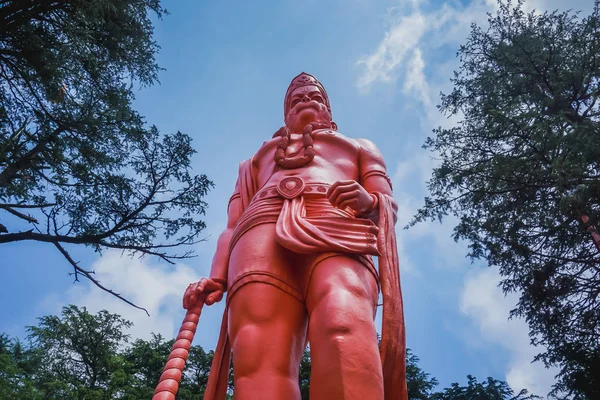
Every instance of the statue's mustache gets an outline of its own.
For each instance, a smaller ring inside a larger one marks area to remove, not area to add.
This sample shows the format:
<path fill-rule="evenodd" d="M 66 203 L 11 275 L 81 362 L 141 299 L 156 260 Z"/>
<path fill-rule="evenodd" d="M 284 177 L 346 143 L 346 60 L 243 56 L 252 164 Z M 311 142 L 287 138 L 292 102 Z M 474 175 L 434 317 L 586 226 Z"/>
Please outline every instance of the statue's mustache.
<path fill-rule="evenodd" d="M 299 111 L 303 110 L 307 108 L 312 108 L 318 111 L 319 110 L 318 103 L 317 103 L 313 101 L 309 101 L 309 102 L 302 103 L 296 106 L 297 110 Z"/>

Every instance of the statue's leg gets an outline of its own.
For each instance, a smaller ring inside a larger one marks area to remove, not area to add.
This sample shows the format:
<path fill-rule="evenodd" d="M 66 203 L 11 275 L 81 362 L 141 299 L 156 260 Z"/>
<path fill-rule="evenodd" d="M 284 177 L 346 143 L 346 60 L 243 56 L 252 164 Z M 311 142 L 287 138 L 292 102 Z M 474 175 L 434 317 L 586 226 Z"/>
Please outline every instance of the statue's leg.
<path fill-rule="evenodd" d="M 233 351 L 234 379 L 235 400 L 261 400 L 300 399 L 298 380 L 299 367 L 306 340 L 307 316 L 305 307 L 300 301 L 284 291 L 268 283 L 250 282 L 241 287 L 230 301 L 229 310 L 229 333 Z"/>
<path fill-rule="evenodd" d="M 308 338 L 310 345 L 312 365 L 310 389 L 310 400 L 342 399 L 346 400 L 357 399 L 383 400 L 383 378 L 374 320 L 378 294 L 378 287 L 374 276 L 364 265 L 354 258 L 343 256 L 334 256 L 321 261 L 314 269 L 308 288 L 306 303 L 309 315 Z"/>

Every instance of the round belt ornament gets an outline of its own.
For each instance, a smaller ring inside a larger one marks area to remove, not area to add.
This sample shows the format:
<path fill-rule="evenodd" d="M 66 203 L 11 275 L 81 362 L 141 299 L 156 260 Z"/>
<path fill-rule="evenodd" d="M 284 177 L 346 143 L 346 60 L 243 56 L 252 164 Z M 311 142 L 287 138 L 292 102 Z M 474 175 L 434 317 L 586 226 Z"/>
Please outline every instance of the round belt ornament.
<path fill-rule="evenodd" d="M 295 177 L 287 177 L 281 180 L 277 186 L 277 192 L 283 197 L 290 200 L 300 195 L 304 191 L 305 185 L 304 181 L 301 178 L 293 176 Z"/>

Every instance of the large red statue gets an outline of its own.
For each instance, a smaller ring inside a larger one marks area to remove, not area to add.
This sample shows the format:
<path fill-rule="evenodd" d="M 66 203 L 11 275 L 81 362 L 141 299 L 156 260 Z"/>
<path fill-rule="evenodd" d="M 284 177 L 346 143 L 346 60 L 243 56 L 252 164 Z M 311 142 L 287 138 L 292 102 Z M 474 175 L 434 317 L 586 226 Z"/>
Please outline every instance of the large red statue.
<path fill-rule="evenodd" d="M 326 90 L 314 76 L 302 73 L 292 80 L 284 99 L 284 126 L 248 160 L 241 163 L 234 193 L 229 203 L 227 228 L 219 237 L 210 276 L 190 285 L 184 296 L 184 307 L 189 310 L 218 302 L 228 290 L 226 309 L 205 400 L 223 400 L 227 386 L 227 372 L 232 351 L 234 360 L 234 388 L 236 400 L 300 399 L 298 380 L 299 365 L 306 343 L 310 343 L 312 367 L 309 397 L 315 400 L 344 399 L 407 400 L 405 376 L 405 334 L 396 243 L 394 229 L 397 207 L 381 153 L 371 141 L 349 138 L 336 131 Z M 374 322 L 380 289 L 383 296 L 383 320 L 381 344 L 379 350 Z M 373 263 L 372 256 L 379 256 L 377 269 Z"/>

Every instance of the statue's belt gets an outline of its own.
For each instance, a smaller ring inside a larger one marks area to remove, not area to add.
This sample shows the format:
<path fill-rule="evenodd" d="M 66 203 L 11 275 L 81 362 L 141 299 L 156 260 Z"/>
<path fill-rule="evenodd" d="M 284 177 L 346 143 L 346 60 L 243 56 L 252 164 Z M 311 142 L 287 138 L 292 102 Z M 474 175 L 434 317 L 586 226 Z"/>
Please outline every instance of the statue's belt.
<path fill-rule="evenodd" d="M 324 198 L 329 185 L 320 183 L 310 184 L 306 184 L 300 177 L 285 177 L 276 185 L 269 186 L 263 188 L 256 193 L 237 224 L 230 242 L 230 254 L 240 237 L 254 227 L 266 223 L 276 223 L 279 217 L 284 201 L 291 200 L 302 195 L 310 195 Z"/>
<path fill-rule="evenodd" d="M 295 176 L 283 178 L 277 185 L 264 188 L 258 191 L 251 201 L 256 201 L 262 199 L 277 197 L 285 199 L 291 200 L 303 194 L 306 195 L 312 195 L 325 196 L 326 193 L 330 185 L 322 183 L 305 183 L 302 178 Z"/>
<path fill-rule="evenodd" d="M 230 243 L 230 253 L 242 235 L 258 225 L 270 223 L 277 223 L 285 203 L 301 200 L 304 215 L 318 218 L 355 219 L 354 213 L 348 209 L 339 209 L 331 205 L 326 198 L 326 193 L 330 185 L 322 183 L 305 183 L 301 178 L 294 176 L 284 178 L 276 185 L 266 187 L 258 191 L 242 215 L 235 228 Z M 372 241 L 376 241 L 377 227 L 373 225 L 369 230 Z"/>

